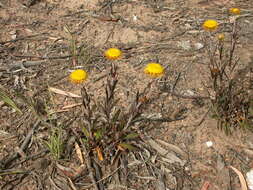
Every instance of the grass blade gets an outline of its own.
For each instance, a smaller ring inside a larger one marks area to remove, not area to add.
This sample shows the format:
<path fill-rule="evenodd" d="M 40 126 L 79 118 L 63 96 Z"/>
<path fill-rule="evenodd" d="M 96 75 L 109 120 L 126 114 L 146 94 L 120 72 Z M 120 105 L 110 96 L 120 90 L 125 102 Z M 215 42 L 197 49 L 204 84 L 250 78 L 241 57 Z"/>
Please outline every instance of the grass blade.
<path fill-rule="evenodd" d="M 18 108 L 13 100 L 1 89 L 0 90 L 0 100 L 2 100 L 3 101 L 11 107 L 18 112 L 22 114 L 22 111 Z"/>

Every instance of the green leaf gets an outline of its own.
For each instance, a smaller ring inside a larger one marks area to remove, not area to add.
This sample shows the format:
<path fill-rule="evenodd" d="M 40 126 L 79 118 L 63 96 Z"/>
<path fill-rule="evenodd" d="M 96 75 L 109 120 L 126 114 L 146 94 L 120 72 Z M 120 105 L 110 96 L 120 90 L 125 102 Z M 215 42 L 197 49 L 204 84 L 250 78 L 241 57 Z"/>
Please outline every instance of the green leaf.
<path fill-rule="evenodd" d="M 22 114 L 22 112 L 16 105 L 12 99 L 8 97 L 8 95 L 2 90 L 0 90 L 0 99 L 2 100 L 7 104 L 13 108 L 13 109 Z"/>
<path fill-rule="evenodd" d="M 134 150 L 138 149 L 137 148 L 130 144 L 126 143 L 121 143 L 118 145 L 122 147 L 122 148 L 130 150 L 130 151 Z"/>
<path fill-rule="evenodd" d="M 97 130 L 94 134 L 96 140 L 98 140 L 102 138 L 103 131 L 104 130 L 101 129 Z"/>
<path fill-rule="evenodd" d="M 62 133 L 62 129 L 60 128 L 56 128 L 54 129 L 53 129 L 49 137 L 48 141 L 45 141 L 45 143 L 49 150 L 52 156 L 57 160 L 59 160 L 63 152 L 63 146 Z"/>
<path fill-rule="evenodd" d="M 123 138 L 126 139 L 133 139 L 138 137 L 140 136 L 136 133 L 131 133 L 127 135 Z"/>
<path fill-rule="evenodd" d="M 86 127 L 83 126 L 82 129 L 82 131 L 88 140 L 89 136 L 90 137 L 88 130 L 87 131 Z"/>

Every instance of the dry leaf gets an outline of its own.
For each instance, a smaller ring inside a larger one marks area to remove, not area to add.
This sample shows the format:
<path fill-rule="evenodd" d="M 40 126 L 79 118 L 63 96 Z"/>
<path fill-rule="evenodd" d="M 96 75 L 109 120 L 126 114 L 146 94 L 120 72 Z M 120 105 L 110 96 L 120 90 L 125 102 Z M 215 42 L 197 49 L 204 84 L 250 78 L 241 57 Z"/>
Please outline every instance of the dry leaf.
<path fill-rule="evenodd" d="M 101 162 L 102 161 L 104 160 L 102 152 L 100 148 L 101 147 L 96 147 L 95 150 L 97 152 L 98 158 Z"/>
<path fill-rule="evenodd" d="M 56 165 L 59 170 L 65 175 L 71 178 L 74 178 L 76 175 L 76 171 L 71 168 L 63 166 L 57 163 Z"/>
<path fill-rule="evenodd" d="M 239 178 L 241 185 L 241 190 L 248 190 L 246 181 L 242 173 L 237 169 L 231 166 L 229 166 L 239 177 Z"/>
<path fill-rule="evenodd" d="M 169 149 L 178 154 L 179 154 L 185 158 L 187 158 L 187 154 L 177 146 L 166 142 L 159 139 L 156 140 L 156 141 L 165 146 Z"/>
<path fill-rule="evenodd" d="M 75 103 L 77 104 L 73 104 L 62 107 L 63 110 L 72 108 L 78 106 L 82 105 L 82 103 Z"/>
<path fill-rule="evenodd" d="M 253 155 L 253 151 L 251 149 L 245 148 L 242 150 L 248 155 L 252 157 Z"/>
<path fill-rule="evenodd" d="M 117 145 L 118 150 L 123 151 L 125 151 L 125 149 L 119 145 Z"/>
<path fill-rule="evenodd" d="M 72 179 L 73 179 L 81 175 L 82 173 L 86 168 L 85 164 L 83 164 L 76 169 L 77 168 L 64 167 L 66 166 L 60 165 L 58 162 L 56 165 L 59 170 L 66 176 Z"/>
<path fill-rule="evenodd" d="M 156 142 L 153 139 L 149 138 L 145 141 L 160 154 L 163 156 L 162 159 L 162 160 L 167 162 L 169 163 L 173 163 L 177 162 L 181 164 L 182 166 L 186 163 L 184 162 L 186 161 L 182 160 L 173 153 L 169 151 L 168 151 L 162 147 Z"/>
<path fill-rule="evenodd" d="M 207 181 L 206 181 L 201 188 L 201 190 L 208 190 L 209 186 L 210 188 L 210 183 Z"/>
<path fill-rule="evenodd" d="M 230 0 L 212 0 L 211 3 L 212 3 L 219 6 L 224 6 L 230 4 L 230 5 L 235 4 L 234 1 Z"/>
<path fill-rule="evenodd" d="M 48 90 L 58 94 L 64 95 L 70 97 L 77 98 L 81 98 L 82 96 L 74 94 L 74 93 L 69 92 L 58 89 L 51 87 L 47 88 L 50 89 Z"/>
<path fill-rule="evenodd" d="M 79 144 L 75 142 L 75 149 L 78 157 L 82 165 L 83 163 L 84 165 L 84 161 L 81 149 L 79 145 L 77 145 Z"/>

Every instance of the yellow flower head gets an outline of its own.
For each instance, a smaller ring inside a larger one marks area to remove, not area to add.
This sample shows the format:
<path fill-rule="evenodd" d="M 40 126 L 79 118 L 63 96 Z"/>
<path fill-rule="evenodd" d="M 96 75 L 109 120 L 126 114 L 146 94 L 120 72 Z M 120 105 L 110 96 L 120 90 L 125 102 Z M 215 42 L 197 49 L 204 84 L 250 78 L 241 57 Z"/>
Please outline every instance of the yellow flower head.
<path fill-rule="evenodd" d="M 203 23 L 202 28 L 203 26 L 204 30 L 208 31 L 212 31 L 216 30 L 218 26 L 218 22 L 214 20 L 207 20 Z"/>
<path fill-rule="evenodd" d="M 120 50 L 116 48 L 108 48 L 110 49 L 106 50 L 104 54 L 105 54 L 106 58 L 110 60 L 114 60 L 119 59 L 122 55 L 122 54 L 121 50 Z"/>
<path fill-rule="evenodd" d="M 72 83 L 79 84 L 83 82 L 87 79 L 88 75 L 86 71 L 81 69 L 78 69 L 74 71 L 69 75 L 69 78 Z"/>
<path fill-rule="evenodd" d="M 218 39 L 219 41 L 223 41 L 225 39 L 225 35 L 222 33 L 218 35 Z"/>
<path fill-rule="evenodd" d="M 234 15 L 239 15 L 241 11 L 240 10 L 239 8 L 231 8 L 230 7 L 229 12 Z"/>
<path fill-rule="evenodd" d="M 159 77 L 163 75 L 164 73 L 164 67 L 157 63 L 149 63 L 144 69 L 144 73 L 150 75 L 152 77 Z"/>

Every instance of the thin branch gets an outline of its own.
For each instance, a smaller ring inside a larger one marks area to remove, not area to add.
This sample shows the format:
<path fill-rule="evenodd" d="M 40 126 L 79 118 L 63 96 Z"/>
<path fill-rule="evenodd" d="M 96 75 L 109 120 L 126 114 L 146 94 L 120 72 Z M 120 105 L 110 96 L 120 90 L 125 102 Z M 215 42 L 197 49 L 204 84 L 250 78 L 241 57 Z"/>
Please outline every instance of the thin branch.
<path fill-rule="evenodd" d="M 38 34 L 26 36 L 17 38 L 12 40 L 4 41 L 0 42 L 0 45 L 3 45 L 7 43 L 13 43 L 21 40 L 25 40 L 28 39 L 42 35 L 45 35 L 49 33 L 40 33 L 42 34 Z"/>

